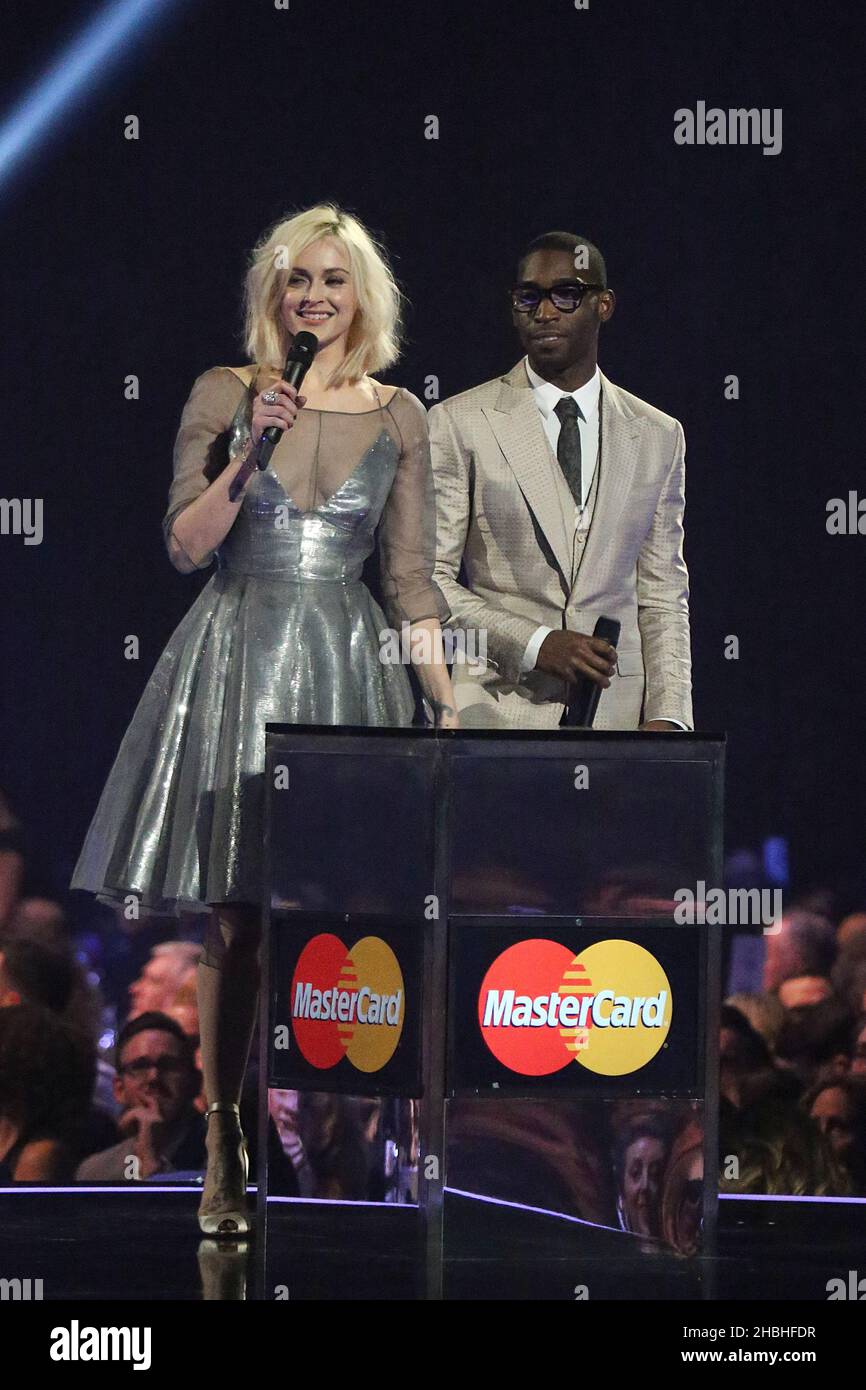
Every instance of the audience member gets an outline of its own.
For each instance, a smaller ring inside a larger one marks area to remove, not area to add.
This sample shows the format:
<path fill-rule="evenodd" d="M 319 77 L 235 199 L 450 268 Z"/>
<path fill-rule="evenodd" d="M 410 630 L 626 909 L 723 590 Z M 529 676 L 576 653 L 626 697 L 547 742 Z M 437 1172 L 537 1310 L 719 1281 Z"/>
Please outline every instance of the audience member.
<path fill-rule="evenodd" d="M 197 1040 L 199 1036 L 199 1021 L 196 980 L 194 973 L 182 983 L 176 993 L 173 1000 L 163 1009 L 181 1028 L 184 1033 L 189 1037 Z"/>
<path fill-rule="evenodd" d="M 840 951 L 852 949 L 866 950 L 866 912 L 854 912 L 845 917 L 840 923 L 836 932 L 836 938 L 837 946 Z"/>
<path fill-rule="evenodd" d="M 855 938 L 840 951 L 831 973 L 831 978 L 836 994 L 845 1002 L 851 1013 L 856 1015 L 866 1011 L 866 944 Z"/>
<path fill-rule="evenodd" d="M 796 1006 L 788 1011 L 776 1045 L 776 1057 L 781 1064 L 790 1068 L 804 1084 L 810 1084 L 819 1072 L 842 1075 L 848 1071 L 850 1064 L 850 1014 L 839 1000 L 831 997 L 811 1005 Z"/>
<path fill-rule="evenodd" d="M 788 1010 L 801 1006 L 807 1006 L 820 1003 L 832 996 L 833 988 L 830 980 L 826 976 L 812 975 L 801 975 L 788 978 L 778 986 L 777 996 L 784 1009 Z"/>
<path fill-rule="evenodd" d="M 762 1037 L 770 1052 L 774 1052 L 777 1038 L 785 1017 L 785 1011 L 776 994 L 740 992 L 729 996 L 725 1003 L 735 1009 L 747 1019 L 753 1029 Z"/>
<path fill-rule="evenodd" d="M 4 794 L 0 790 L 0 932 L 7 925 L 20 894 L 24 878 L 24 852 L 22 828 Z"/>
<path fill-rule="evenodd" d="M 765 1041 L 738 1009 L 727 1004 L 722 1006 L 720 1021 L 720 1093 L 737 1109 L 751 1102 L 757 1088 L 765 1086 L 774 1069 L 773 1059 Z"/>
<path fill-rule="evenodd" d="M 77 1178 L 91 1181 L 144 1180 L 159 1172 L 202 1171 L 205 1161 L 204 1122 L 194 1103 L 201 1087 L 201 1075 L 194 1063 L 193 1044 L 175 1021 L 158 1012 L 148 1012 L 128 1021 L 118 1037 L 115 1091 L 121 1110 L 118 1127 L 122 1137 L 119 1142 L 102 1152 L 91 1155 L 78 1167 Z"/>
<path fill-rule="evenodd" d="M 662 1218 L 662 1233 L 666 1243 L 679 1253 L 690 1256 L 699 1253 L 703 1226 L 704 1175 L 703 1153 L 704 1129 L 702 1121 L 694 1117 L 681 1127 L 673 1142 L 664 1177 L 661 1208 Z"/>
<path fill-rule="evenodd" d="M 0 1008 L 19 1003 L 30 1003 L 47 1008 L 89 1039 L 95 1048 L 98 1042 L 101 1002 L 98 993 L 89 982 L 83 969 L 73 956 L 68 946 L 46 946 L 25 936 L 13 936 L 0 942 Z M 86 1153 L 92 1145 L 101 1145 L 114 1130 L 112 1119 L 114 1108 L 111 1092 L 114 1070 L 97 1054 L 93 1106 L 81 1120 L 88 1135 Z"/>
<path fill-rule="evenodd" d="M 14 938 L 0 942 L 0 1008 L 21 1003 L 40 1005 L 61 1016 L 68 1006 L 76 979 L 75 963 L 68 953 L 49 948 L 26 938 Z"/>
<path fill-rule="evenodd" d="M 793 977 L 808 975 L 825 976 L 829 974 L 836 952 L 835 934 L 832 924 L 824 917 L 797 908 L 784 915 L 777 925 L 779 929 L 768 934 L 762 987 L 766 990 L 777 990 L 784 981 Z"/>
<path fill-rule="evenodd" d="M 856 1021 L 852 1031 L 852 1040 L 850 1074 L 855 1077 L 866 1077 L 866 1013 L 863 1013 Z"/>
<path fill-rule="evenodd" d="M 356 1200 L 366 1198 L 369 1178 L 369 1156 L 364 1142 L 358 1103 L 354 1098 L 318 1093 L 306 1093 L 301 1096 L 297 1121 L 298 1133 L 314 1178 L 314 1195 L 319 1198 Z"/>
<path fill-rule="evenodd" d="M 859 1077 L 840 1077 L 821 1078 L 802 1100 L 804 1108 L 814 1121 L 849 1174 L 853 1191 L 860 1195 L 866 1195 L 866 1083 Z"/>
<path fill-rule="evenodd" d="M 48 949 L 68 950 L 70 942 L 64 913 L 61 905 L 49 898 L 31 897 L 20 901 L 13 908 L 3 932 L 5 938 L 25 938 L 39 943 Z"/>
<path fill-rule="evenodd" d="M 661 1202 L 663 1177 L 670 1147 L 670 1142 L 666 1128 L 662 1122 L 649 1118 L 628 1129 L 617 1139 L 614 1150 L 614 1166 L 617 1190 L 616 1205 L 617 1216 L 622 1229 L 646 1238 L 659 1239 L 662 1232 Z"/>
<path fill-rule="evenodd" d="M 752 1194 L 842 1196 L 851 1194 L 851 1184 L 846 1170 L 817 1126 L 787 1099 L 763 1097 L 759 1103 L 740 1112 L 723 1107 L 720 1126 L 721 1155 L 720 1186 L 722 1191 Z"/>
<path fill-rule="evenodd" d="M 70 1179 L 80 1155 L 82 1118 L 88 1112 L 95 1067 L 95 1053 L 90 1041 L 47 1009 L 22 1002 L 0 1009 L 0 1181 L 58 1182 Z"/>
<path fill-rule="evenodd" d="M 173 1006 L 182 987 L 194 980 L 202 948 L 195 943 L 186 941 L 168 941 L 155 946 L 139 977 L 134 981 L 129 990 L 131 1005 L 128 1017 L 132 1020 L 145 1013 L 156 1012 L 165 1012 Z"/>

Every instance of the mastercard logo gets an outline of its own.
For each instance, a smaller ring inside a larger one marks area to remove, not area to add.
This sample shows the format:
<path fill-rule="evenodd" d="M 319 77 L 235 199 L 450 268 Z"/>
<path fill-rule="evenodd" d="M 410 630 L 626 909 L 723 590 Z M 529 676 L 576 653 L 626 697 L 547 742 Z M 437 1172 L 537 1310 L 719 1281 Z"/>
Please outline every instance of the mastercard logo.
<path fill-rule="evenodd" d="M 334 1067 L 344 1056 L 360 1072 L 370 1073 L 380 1070 L 391 1059 L 401 1037 L 405 1014 L 405 991 L 402 973 L 395 954 L 383 940 L 371 936 L 361 939 L 349 951 L 337 936 L 325 932 L 311 939 L 302 951 L 295 968 L 290 991 L 292 1027 L 299 1048 L 308 1063 L 322 1070 Z"/>
<path fill-rule="evenodd" d="M 636 943 L 622 940 L 599 941 L 575 956 L 570 949 L 548 939 L 529 939 L 513 945 L 496 958 L 484 977 L 478 1001 L 478 1022 L 486 1045 L 499 1062 L 510 1070 L 526 1076 L 548 1076 L 574 1063 L 607 1077 L 625 1075 L 646 1065 L 662 1047 L 669 1031 L 672 1014 L 671 986 L 656 957 Z"/>

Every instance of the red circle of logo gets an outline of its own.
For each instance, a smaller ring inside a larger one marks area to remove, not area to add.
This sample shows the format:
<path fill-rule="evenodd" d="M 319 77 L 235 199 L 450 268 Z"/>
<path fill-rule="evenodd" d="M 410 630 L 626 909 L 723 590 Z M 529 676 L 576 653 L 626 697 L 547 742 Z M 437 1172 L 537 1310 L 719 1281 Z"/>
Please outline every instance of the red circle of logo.
<path fill-rule="evenodd" d="M 350 954 L 341 940 L 333 934 L 324 933 L 317 936 L 304 947 L 297 962 L 291 985 L 291 997 L 294 997 L 296 984 L 300 981 L 323 993 L 337 989 L 353 989 L 357 983 L 357 976 Z M 335 1066 L 345 1054 L 346 1047 L 354 1027 L 341 1023 L 336 1018 L 318 1019 L 297 1016 L 293 1021 L 294 1034 L 302 1054 L 311 1065 L 323 1070 Z"/>
<path fill-rule="evenodd" d="M 510 1070 L 528 1076 L 549 1075 L 566 1067 L 574 1058 L 573 1029 L 564 1029 L 550 1022 L 551 996 L 561 996 L 565 987 L 569 994 L 578 995 L 592 993 L 591 983 L 571 950 L 558 943 L 543 939 L 528 939 L 507 948 L 490 966 L 482 983 L 478 1004 L 478 1020 L 485 1043 L 496 1058 Z"/>

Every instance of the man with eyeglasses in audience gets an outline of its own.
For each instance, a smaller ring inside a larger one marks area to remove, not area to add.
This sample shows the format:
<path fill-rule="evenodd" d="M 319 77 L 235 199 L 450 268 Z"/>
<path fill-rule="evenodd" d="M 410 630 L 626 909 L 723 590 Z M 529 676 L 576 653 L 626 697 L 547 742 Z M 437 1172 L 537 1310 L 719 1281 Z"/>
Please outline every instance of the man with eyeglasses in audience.
<path fill-rule="evenodd" d="M 162 1173 L 202 1172 L 205 1164 L 204 1122 L 194 1103 L 201 1087 L 201 1075 L 194 1062 L 194 1043 L 169 1016 L 155 1011 L 140 1015 L 126 1024 L 119 1036 L 117 1046 L 117 1072 L 114 1083 L 116 1099 L 122 1108 L 118 1124 L 122 1138 L 117 1144 L 84 1160 L 75 1174 L 79 1181 L 141 1181 Z"/>

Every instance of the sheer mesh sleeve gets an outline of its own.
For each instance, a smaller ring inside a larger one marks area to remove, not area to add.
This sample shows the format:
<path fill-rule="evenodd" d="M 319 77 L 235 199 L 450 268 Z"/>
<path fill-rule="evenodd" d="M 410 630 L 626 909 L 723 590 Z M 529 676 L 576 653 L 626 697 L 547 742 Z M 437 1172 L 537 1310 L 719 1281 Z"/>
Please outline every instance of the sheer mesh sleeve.
<path fill-rule="evenodd" d="M 174 448 L 174 474 L 168 498 L 168 508 L 162 523 L 163 535 L 167 551 L 174 562 L 171 533 L 175 521 L 181 512 L 204 491 L 228 463 L 229 428 L 241 399 L 247 393 L 243 383 L 229 368 L 217 367 L 207 371 L 197 378 L 184 408 Z M 210 552 L 195 568 L 204 569 L 212 563 L 214 552 Z"/>
<path fill-rule="evenodd" d="M 432 579 L 435 556 L 435 501 L 426 410 L 415 396 L 401 387 L 394 395 L 387 408 L 399 432 L 401 448 L 396 474 L 382 516 L 379 533 L 379 548 L 382 595 L 390 622 L 394 625 L 436 617 L 443 621 L 449 610 Z"/>

